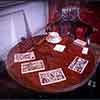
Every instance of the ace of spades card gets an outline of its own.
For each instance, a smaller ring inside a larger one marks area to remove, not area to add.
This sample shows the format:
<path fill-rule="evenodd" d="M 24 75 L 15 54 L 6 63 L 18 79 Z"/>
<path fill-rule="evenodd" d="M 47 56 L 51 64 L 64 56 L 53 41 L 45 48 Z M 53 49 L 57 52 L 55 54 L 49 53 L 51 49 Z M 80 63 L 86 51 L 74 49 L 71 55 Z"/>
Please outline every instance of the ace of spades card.
<path fill-rule="evenodd" d="M 66 76 L 64 74 L 62 69 L 60 68 L 56 69 L 50 70 L 49 71 L 39 72 L 39 77 L 41 85 L 46 85 L 55 83 L 60 82 L 66 80 Z"/>
<path fill-rule="evenodd" d="M 72 62 L 68 67 L 69 69 L 79 73 L 82 74 L 82 72 L 83 72 L 85 68 L 88 63 L 88 60 L 82 58 L 77 56 L 76 58 L 75 56 L 75 58 Z"/>

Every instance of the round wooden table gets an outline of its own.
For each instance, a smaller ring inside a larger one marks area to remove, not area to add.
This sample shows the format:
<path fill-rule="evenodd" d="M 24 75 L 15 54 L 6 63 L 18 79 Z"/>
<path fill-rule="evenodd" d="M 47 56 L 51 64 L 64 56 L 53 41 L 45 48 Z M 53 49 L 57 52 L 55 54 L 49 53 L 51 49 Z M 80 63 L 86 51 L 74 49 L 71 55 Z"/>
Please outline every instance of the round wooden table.
<path fill-rule="evenodd" d="M 62 41 L 58 44 L 62 44 L 67 46 L 66 47 L 63 52 L 54 51 L 53 48 L 54 48 L 56 44 L 48 43 L 45 39 L 46 36 L 44 35 L 45 36 L 41 36 L 31 37 L 26 39 L 17 44 L 16 46 L 12 48 L 8 54 L 7 59 L 7 66 L 6 68 L 10 76 L 20 84 L 25 87 L 33 90 L 39 92 L 46 92 L 51 93 L 64 92 L 71 91 L 83 85 L 88 81 L 95 71 L 96 70 L 95 61 L 95 57 L 93 51 L 91 47 L 87 47 L 89 48 L 88 54 L 86 55 L 82 54 L 82 48 L 73 44 L 73 40 L 67 36 L 60 36 L 62 37 Z M 52 69 L 62 68 L 63 71 L 65 76 L 66 76 L 66 80 L 59 82 L 47 85 L 42 85 L 40 84 L 39 75 L 38 76 L 39 71 L 34 72 L 30 73 L 24 74 L 21 73 L 21 63 L 15 63 L 14 60 L 14 55 L 17 53 L 22 53 L 27 52 L 30 51 L 34 51 L 36 58 L 36 60 L 42 59 L 45 65 L 45 70 L 42 71 L 54 70 Z M 68 66 L 73 60 L 76 56 L 78 56 L 88 60 L 88 63 L 82 74 L 80 74 L 76 72 L 69 69 L 68 70 Z"/>

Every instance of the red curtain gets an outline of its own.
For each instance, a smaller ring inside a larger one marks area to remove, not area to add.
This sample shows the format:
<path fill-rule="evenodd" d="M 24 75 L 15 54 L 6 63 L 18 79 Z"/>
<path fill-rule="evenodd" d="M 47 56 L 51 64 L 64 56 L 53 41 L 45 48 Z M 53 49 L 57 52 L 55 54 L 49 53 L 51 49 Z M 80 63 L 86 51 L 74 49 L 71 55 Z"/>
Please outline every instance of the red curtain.
<path fill-rule="evenodd" d="M 49 21 L 47 22 L 51 23 L 57 21 L 59 18 L 59 10 L 63 4 L 64 2 L 64 0 L 49 0 L 48 4 L 49 6 L 49 20 L 48 18 Z M 52 31 L 60 32 L 59 31 L 59 25 L 56 24 L 52 26 Z"/>

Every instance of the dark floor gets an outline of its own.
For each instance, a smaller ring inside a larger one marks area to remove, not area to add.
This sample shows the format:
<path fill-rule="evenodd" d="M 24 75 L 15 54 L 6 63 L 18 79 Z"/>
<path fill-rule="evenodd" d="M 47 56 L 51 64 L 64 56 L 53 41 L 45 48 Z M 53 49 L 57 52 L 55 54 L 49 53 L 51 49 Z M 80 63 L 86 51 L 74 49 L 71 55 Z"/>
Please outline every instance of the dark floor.
<path fill-rule="evenodd" d="M 70 99 L 75 98 L 98 98 L 100 97 L 99 94 L 99 90 L 97 93 L 97 89 L 98 87 L 99 89 L 100 85 L 97 85 L 97 88 L 93 88 L 92 86 L 88 86 L 88 84 L 86 84 L 82 87 L 78 89 L 77 89 L 74 91 L 65 93 L 55 94 L 49 94 L 37 93 L 35 92 L 22 87 L 16 83 L 16 82 L 11 79 L 5 69 L 5 65 L 4 62 L 1 61 L 0 64 L 0 99 L 3 98 L 7 98 L 5 99 L 11 98 L 9 99 L 14 98 L 22 98 L 26 99 L 30 98 L 37 99 L 51 99 L 49 98 L 59 99 L 72 98 Z M 100 70 L 100 64 L 97 66 L 99 66 L 96 73 L 93 77 L 92 78 L 93 81 L 96 81 L 96 75 L 97 73 L 97 80 L 100 80 L 100 74 L 99 76 Z M 98 81 L 96 82 L 100 83 L 100 81 Z"/>

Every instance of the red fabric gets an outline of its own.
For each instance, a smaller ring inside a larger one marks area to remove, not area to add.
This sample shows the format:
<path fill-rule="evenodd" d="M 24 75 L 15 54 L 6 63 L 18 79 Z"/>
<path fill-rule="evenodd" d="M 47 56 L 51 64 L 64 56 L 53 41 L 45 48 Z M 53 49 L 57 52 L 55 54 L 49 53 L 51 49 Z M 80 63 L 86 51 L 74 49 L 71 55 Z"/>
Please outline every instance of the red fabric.
<path fill-rule="evenodd" d="M 94 27 L 95 27 L 99 30 L 97 32 L 93 34 L 91 38 L 91 42 L 94 42 L 100 44 L 100 33 L 99 35 L 100 31 L 100 18 L 99 20 L 100 13 L 99 12 L 100 6 L 86 7 L 86 5 L 82 5 L 84 6 L 80 6 L 80 18 L 87 23 L 93 26 Z M 49 21 L 47 22 L 52 22 L 53 19 L 56 19 L 55 13 L 57 10 L 62 8 L 65 4 L 64 0 L 63 1 L 61 0 L 49 0 L 48 4 L 49 6 L 49 20 L 48 18 Z M 84 32 L 83 32 L 79 30 L 79 32 L 76 32 L 77 36 L 78 36 L 83 39 L 84 35 Z M 57 31 L 59 30 L 55 28 L 52 30 Z M 63 29 L 67 31 L 67 29 L 65 28 Z"/>
<path fill-rule="evenodd" d="M 77 37 L 78 38 L 82 40 L 86 39 L 85 38 L 85 35 L 86 29 L 82 27 L 78 27 L 77 29 L 76 27 L 75 33 Z"/>
<path fill-rule="evenodd" d="M 59 28 L 58 27 L 54 25 L 52 31 L 57 32 L 59 32 Z"/>

